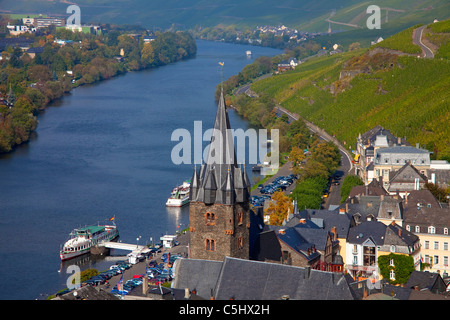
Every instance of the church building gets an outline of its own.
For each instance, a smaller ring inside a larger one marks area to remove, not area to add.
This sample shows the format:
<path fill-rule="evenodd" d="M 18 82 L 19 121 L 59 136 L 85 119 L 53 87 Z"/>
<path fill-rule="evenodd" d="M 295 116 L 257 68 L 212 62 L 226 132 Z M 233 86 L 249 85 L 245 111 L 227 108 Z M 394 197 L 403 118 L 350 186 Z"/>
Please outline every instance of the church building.
<path fill-rule="evenodd" d="M 250 210 L 249 206 L 250 190 L 250 183 L 244 166 L 237 165 L 235 149 L 223 92 L 220 97 L 206 163 L 202 164 L 198 170 L 196 165 L 191 181 L 190 196 L 190 258 L 222 261 L 227 257 L 249 259 Z"/>

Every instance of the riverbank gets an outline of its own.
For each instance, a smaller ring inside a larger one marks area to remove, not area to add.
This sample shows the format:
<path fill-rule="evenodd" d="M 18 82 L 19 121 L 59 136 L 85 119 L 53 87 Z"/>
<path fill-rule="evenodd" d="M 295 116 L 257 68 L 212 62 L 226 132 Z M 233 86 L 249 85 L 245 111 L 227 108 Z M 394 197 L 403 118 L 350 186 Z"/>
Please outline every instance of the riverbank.
<path fill-rule="evenodd" d="M 17 146 L 30 141 L 31 134 L 38 128 L 38 116 L 52 103 L 70 93 L 74 88 L 87 84 L 97 83 L 131 71 L 140 71 L 165 65 L 178 61 L 194 57 L 197 51 L 196 42 L 188 32 L 171 32 L 157 33 L 156 39 L 149 43 L 144 43 L 141 37 L 132 37 L 126 34 L 116 34 L 114 39 L 111 33 L 95 36 L 87 34 L 58 31 L 34 38 L 34 42 L 29 45 L 39 47 L 43 51 L 32 58 L 19 48 L 15 48 L 13 52 L 0 61 L 1 68 L 0 75 L 0 154 L 13 151 Z M 64 39 L 62 44 L 56 43 L 53 39 Z"/>

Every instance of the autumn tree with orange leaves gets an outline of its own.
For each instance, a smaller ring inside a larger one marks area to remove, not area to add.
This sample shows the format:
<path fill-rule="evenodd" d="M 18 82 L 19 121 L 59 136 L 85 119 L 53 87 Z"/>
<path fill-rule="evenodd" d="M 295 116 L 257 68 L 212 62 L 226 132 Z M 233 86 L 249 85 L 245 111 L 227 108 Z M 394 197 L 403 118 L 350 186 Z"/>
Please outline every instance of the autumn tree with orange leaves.
<path fill-rule="evenodd" d="M 270 215 L 269 223 L 272 225 L 276 225 L 281 226 L 283 222 L 286 218 L 289 213 L 293 213 L 294 207 L 292 203 L 292 199 L 289 196 L 285 195 L 283 191 L 276 191 L 272 196 L 272 200 L 269 205 L 265 213 Z"/>

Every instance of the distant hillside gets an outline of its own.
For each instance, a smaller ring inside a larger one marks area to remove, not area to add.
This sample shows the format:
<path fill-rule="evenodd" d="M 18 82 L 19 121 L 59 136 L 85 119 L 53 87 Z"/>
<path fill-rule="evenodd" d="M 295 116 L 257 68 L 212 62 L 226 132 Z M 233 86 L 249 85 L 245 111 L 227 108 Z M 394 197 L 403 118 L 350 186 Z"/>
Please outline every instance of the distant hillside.
<path fill-rule="evenodd" d="M 400 137 L 405 137 L 413 146 L 417 143 L 433 152 L 436 157 L 450 159 L 450 79 L 449 40 L 450 33 L 449 20 L 430 25 L 424 32 L 424 41 L 433 45 L 435 59 L 417 58 L 417 53 L 400 52 L 398 42 L 411 36 L 412 29 L 393 36 L 394 41 L 388 39 L 371 48 L 314 58 L 300 65 L 294 70 L 256 82 L 250 87 L 256 92 L 263 92 L 274 98 L 281 105 L 323 128 L 353 149 L 358 134 L 363 133 L 377 125 L 381 125 Z M 406 51 L 412 49 L 405 45 Z"/>
<path fill-rule="evenodd" d="M 448 18 L 450 3 L 446 0 L 383 0 L 362 2 L 357 0 L 341 0 L 337 1 L 329 0 L 228 0 L 150 0 L 76 0 L 72 1 L 62 0 L 1 0 L 1 10 L 22 13 L 34 13 L 67 15 L 65 11 L 70 2 L 80 6 L 82 23 L 92 22 L 126 24 L 141 24 L 147 27 L 154 27 L 167 28 L 173 25 L 184 28 L 191 28 L 197 25 L 206 26 L 214 26 L 220 24 L 252 28 L 258 25 L 276 25 L 283 24 L 290 27 L 312 32 L 327 32 L 329 24 L 326 19 L 332 20 L 331 27 L 334 31 L 367 30 L 365 23 L 368 16 L 365 11 L 370 4 L 374 4 L 384 8 L 390 8 L 386 17 L 386 9 L 382 9 L 382 36 L 401 26 L 405 27 L 426 21 L 431 21 L 435 18 L 442 19 Z M 358 27 L 352 27 L 347 25 L 354 25 Z"/>

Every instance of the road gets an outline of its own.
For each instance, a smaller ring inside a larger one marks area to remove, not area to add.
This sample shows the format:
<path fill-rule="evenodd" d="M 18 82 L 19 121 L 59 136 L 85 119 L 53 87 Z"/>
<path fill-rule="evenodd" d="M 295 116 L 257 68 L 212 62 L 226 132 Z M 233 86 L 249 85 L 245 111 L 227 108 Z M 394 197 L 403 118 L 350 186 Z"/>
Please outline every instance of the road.
<path fill-rule="evenodd" d="M 340 192 L 341 184 L 346 175 L 353 173 L 352 155 L 334 138 L 327 133 L 310 122 L 303 120 L 310 130 L 318 135 L 322 140 L 333 142 L 339 149 L 341 156 L 341 165 L 336 172 L 335 176 L 340 176 L 339 185 L 331 185 L 328 196 L 322 203 L 322 208 L 327 209 L 331 206 L 340 204 Z M 279 105 L 276 105 L 276 111 L 277 115 L 286 114 L 290 122 L 298 120 L 300 116 L 287 110 Z M 280 168 L 277 174 L 269 179 L 265 184 L 272 182 L 277 177 L 281 175 L 285 176 L 291 174 L 291 163 L 289 162 Z M 244 93 L 248 94 L 251 83 L 237 89 L 234 95 L 238 95 Z M 252 195 L 260 196 L 259 188 L 252 191 Z M 286 191 L 288 195 L 296 185 L 293 183 Z M 263 76 L 255 81 L 272 75 L 270 74 Z"/>
<path fill-rule="evenodd" d="M 413 43 L 421 47 L 423 55 L 426 58 L 434 58 L 434 55 L 430 48 L 428 48 L 424 43 L 423 45 L 422 38 L 423 30 L 428 26 L 426 25 L 424 26 L 422 26 L 414 30 L 413 35 Z"/>
<path fill-rule="evenodd" d="M 314 132 L 319 135 L 320 138 L 326 141 L 330 141 L 334 143 L 338 148 L 341 155 L 341 165 L 336 172 L 335 175 L 340 177 L 340 181 L 338 185 L 331 185 L 328 196 L 326 199 L 325 197 L 321 207 L 328 210 L 331 205 L 340 205 L 340 193 L 341 183 L 345 177 L 347 175 L 352 173 L 353 167 L 351 155 L 337 142 L 337 140 L 331 137 L 326 133 L 318 128 L 315 128 L 310 122 L 305 121 L 310 130 L 310 131 Z M 282 107 L 278 106 L 277 109 L 277 113 L 283 113 L 287 115 L 290 122 L 300 119 L 299 115 L 290 112 Z"/>

